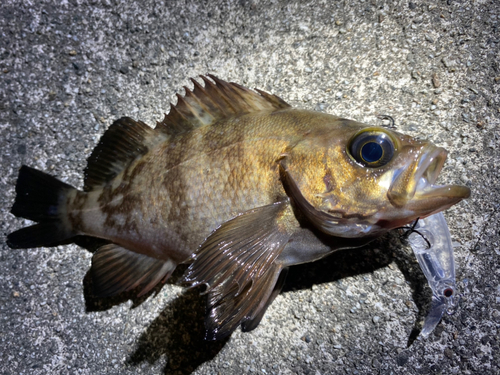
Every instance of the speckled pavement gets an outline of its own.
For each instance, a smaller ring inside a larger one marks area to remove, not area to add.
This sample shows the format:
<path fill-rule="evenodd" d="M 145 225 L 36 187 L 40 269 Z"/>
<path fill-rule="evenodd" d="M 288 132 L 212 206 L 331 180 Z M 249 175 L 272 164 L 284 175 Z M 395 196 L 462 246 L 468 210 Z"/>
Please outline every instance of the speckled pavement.
<path fill-rule="evenodd" d="M 0 255 L 0 374 L 487 374 L 500 374 L 499 170 L 500 76 L 500 1 L 399 1 L 227 1 L 21 1 L 3 0 L 0 5 L 0 177 L 1 189 L 0 220 L 2 237 Z M 446 316 L 427 340 L 416 337 L 430 303 L 430 291 L 415 259 L 395 234 L 386 236 L 366 248 L 340 252 L 322 261 L 292 268 L 286 285 L 256 330 L 246 334 L 239 331 L 223 342 L 203 342 L 204 297 L 196 290 L 185 290 L 174 284 L 183 270 L 164 286 L 141 300 L 129 295 L 100 300 L 91 295 L 88 272 L 92 253 L 88 244 L 11 251 L 5 243 L 5 235 L 28 223 L 10 215 L 18 169 L 22 163 L 48 172 L 81 189 L 86 158 L 113 120 L 126 115 L 155 125 L 191 78 L 205 73 L 275 93 L 294 106 L 326 112 L 378 125 L 377 113 L 393 116 L 400 131 L 429 139 L 450 151 L 440 182 L 468 184 L 473 196 L 446 212 L 455 247 L 460 304 L 457 314 Z"/>

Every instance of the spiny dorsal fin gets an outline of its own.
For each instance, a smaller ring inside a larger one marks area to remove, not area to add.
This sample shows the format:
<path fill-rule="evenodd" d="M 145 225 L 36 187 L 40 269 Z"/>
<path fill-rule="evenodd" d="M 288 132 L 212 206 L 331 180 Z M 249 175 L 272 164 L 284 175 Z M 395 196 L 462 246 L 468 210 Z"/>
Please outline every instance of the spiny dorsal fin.
<path fill-rule="evenodd" d="M 103 135 L 88 160 L 87 166 L 84 172 L 85 177 L 84 186 L 84 191 L 89 191 L 96 187 L 101 186 L 108 182 L 121 172 L 133 161 L 138 157 L 146 154 L 152 146 L 166 137 L 160 134 L 144 123 L 127 117 L 123 117 L 115 121 Z"/>
<path fill-rule="evenodd" d="M 184 97 L 177 95 L 178 99 L 177 105 L 171 105 L 170 113 L 166 115 L 163 121 L 157 124 L 157 129 L 170 135 L 180 134 L 200 127 L 212 124 L 220 120 L 243 114 L 268 110 L 277 110 L 290 107 L 287 103 L 277 96 L 259 90 L 253 91 L 238 84 L 224 81 L 212 75 L 208 75 L 214 82 L 204 76 L 200 76 L 204 82 L 204 88 L 196 80 L 191 79 L 195 87 L 192 91 L 185 86 L 186 93 Z"/>

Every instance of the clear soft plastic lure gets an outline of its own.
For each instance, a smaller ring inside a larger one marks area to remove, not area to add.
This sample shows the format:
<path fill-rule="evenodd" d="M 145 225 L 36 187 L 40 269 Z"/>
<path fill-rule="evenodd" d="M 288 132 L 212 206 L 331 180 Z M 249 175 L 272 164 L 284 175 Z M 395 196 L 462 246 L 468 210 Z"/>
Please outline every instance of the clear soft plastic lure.
<path fill-rule="evenodd" d="M 441 319 L 445 310 L 449 314 L 453 314 L 456 309 L 456 299 L 455 294 L 456 290 L 455 277 L 454 257 L 450 233 L 445 219 L 442 213 L 438 213 L 418 221 L 414 228 L 418 232 L 412 232 L 408 238 L 409 243 L 426 278 L 433 293 L 431 309 L 425 320 L 421 335 L 425 338 L 429 336 Z"/>

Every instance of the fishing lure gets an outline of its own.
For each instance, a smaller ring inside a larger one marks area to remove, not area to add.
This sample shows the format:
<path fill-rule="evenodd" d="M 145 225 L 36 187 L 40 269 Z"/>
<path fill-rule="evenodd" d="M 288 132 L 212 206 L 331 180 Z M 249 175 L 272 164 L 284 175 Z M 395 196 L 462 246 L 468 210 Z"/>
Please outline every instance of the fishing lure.
<path fill-rule="evenodd" d="M 408 240 L 412 249 L 433 293 L 431 308 L 425 320 L 421 334 L 425 339 L 430 335 L 442 318 L 444 311 L 451 315 L 456 311 L 457 304 L 456 291 L 454 256 L 449 229 L 443 214 L 441 212 L 422 219 L 418 220 L 409 235 Z"/>

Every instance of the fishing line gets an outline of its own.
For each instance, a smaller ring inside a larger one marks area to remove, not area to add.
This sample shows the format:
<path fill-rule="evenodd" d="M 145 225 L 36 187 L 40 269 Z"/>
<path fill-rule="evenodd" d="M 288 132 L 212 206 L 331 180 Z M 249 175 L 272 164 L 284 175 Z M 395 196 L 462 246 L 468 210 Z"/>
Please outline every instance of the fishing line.
<path fill-rule="evenodd" d="M 400 237 L 400 239 L 402 239 L 406 241 L 412 233 L 416 233 L 422 237 L 425 241 L 427 245 L 427 249 L 430 249 L 431 247 L 430 241 L 420 232 L 417 230 L 415 228 L 420 218 L 417 218 L 413 223 L 411 226 L 404 226 L 396 228 L 397 229 L 407 229 Z"/>

